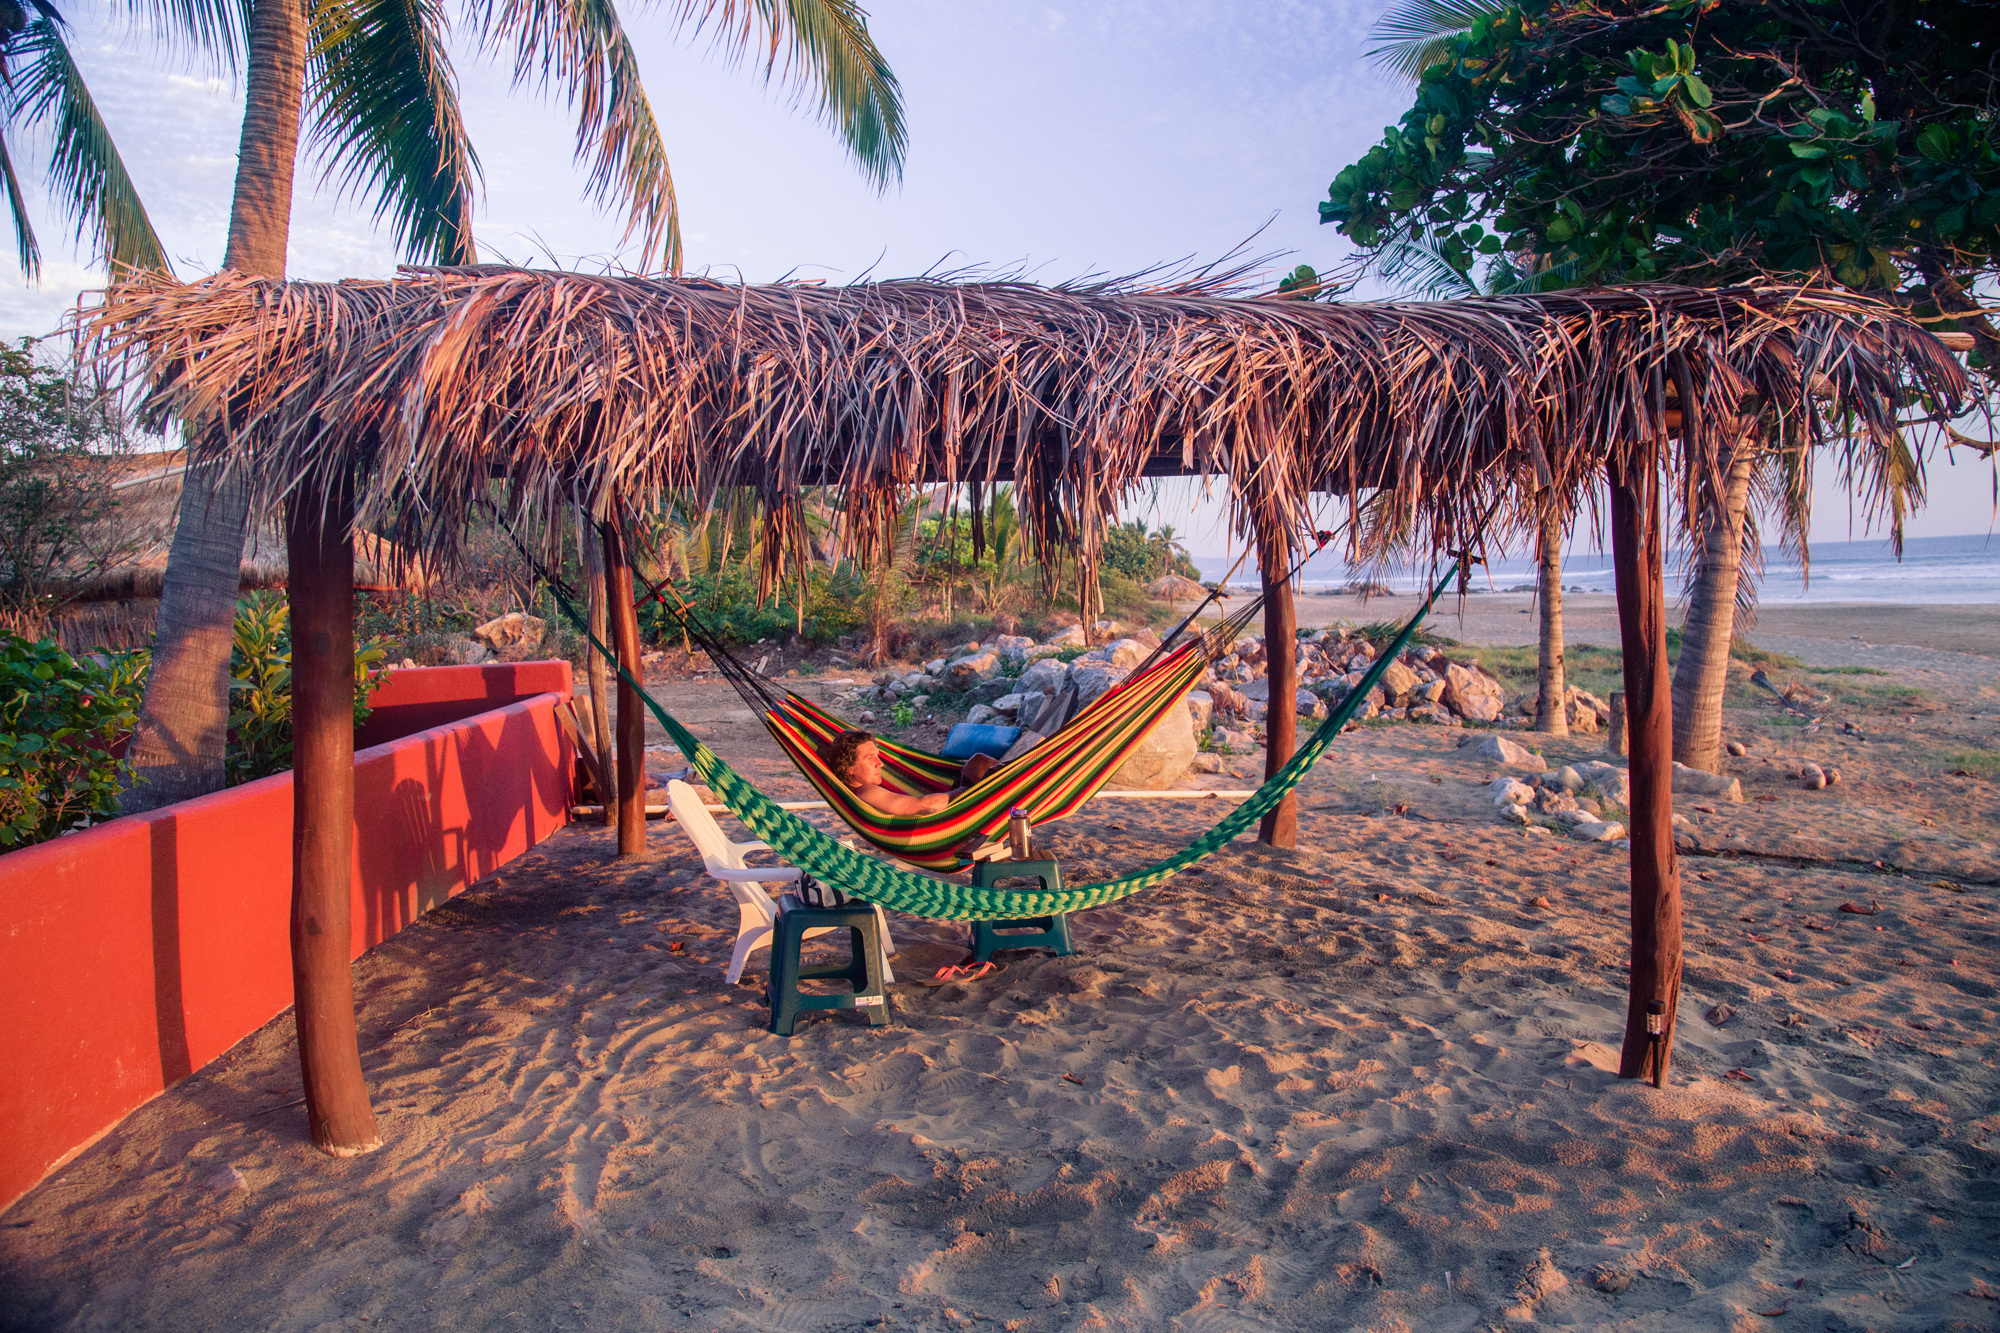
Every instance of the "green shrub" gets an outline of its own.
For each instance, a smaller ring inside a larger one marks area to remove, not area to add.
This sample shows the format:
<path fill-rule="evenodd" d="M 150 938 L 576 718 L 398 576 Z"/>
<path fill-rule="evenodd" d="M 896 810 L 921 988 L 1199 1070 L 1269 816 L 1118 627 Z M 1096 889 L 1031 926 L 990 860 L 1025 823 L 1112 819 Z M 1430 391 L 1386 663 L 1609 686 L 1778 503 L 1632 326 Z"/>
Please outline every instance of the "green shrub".
<path fill-rule="evenodd" d="M 0 635 L 0 845 L 15 847 L 40 842 L 117 814 L 117 794 L 127 766 L 111 754 L 110 746 L 133 727 L 139 698 L 135 671 L 115 660 L 110 668 L 72 657 L 53 643 Z"/>
<path fill-rule="evenodd" d="M 237 785 L 291 768 L 293 745 L 289 602 L 277 594 L 257 594 L 238 602 L 231 659 L 231 710 L 224 766 L 229 785 Z M 367 701 L 385 674 L 375 669 L 387 654 L 381 642 L 373 639 L 358 644 L 355 662 L 354 724 L 358 727 L 370 713 Z"/>
<path fill-rule="evenodd" d="M 862 625 L 878 593 L 876 582 L 864 578 L 845 562 L 836 572 L 815 571 L 809 581 L 802 629 L 796 581 L 790 582 L 760 604 L 757 595 L 757 572 L 745 563 L 714 572 L 694 572 L 676 586 L 704 628 L 726 645 L 748 645 L 801 632 L 810 643 L 825 645 Z M 681 634 L 675 619 L 656 603 L 649 602 L 637 613 L 644 638 L 663 645 L 678 644 Z M 895 579 L 893 593 L 901 590 L 901 581 Z"/>

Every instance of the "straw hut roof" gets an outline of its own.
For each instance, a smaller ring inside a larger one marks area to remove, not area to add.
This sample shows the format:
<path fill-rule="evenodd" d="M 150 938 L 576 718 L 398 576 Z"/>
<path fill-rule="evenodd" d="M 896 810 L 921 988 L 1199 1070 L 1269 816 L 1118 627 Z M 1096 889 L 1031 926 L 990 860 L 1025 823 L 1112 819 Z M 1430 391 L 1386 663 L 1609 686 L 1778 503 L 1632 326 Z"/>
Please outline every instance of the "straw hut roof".
<path fill-rule="evenodd" d="M 600 518 L 617 504 L 710 503 L 723 488 L 750 488 L 763 502 L 769 575 L 808 559 L 801 495 L 810 486 L 838 487 L 849 550 L 869 559 L 888 517 L 917 485 L 1014 482 L 1026 526 L 1041 549 L 1078 549 L 1087 568 L 1119 500 L 1145 477 L 1226 473 L 1237 525 L 1296 543 L 1313 529 L 1313 496 L 1333 494 L 1363 507 L 1371 530 L 1444 550 L 1524 530 L 1538 495 L 1575 504 L 1614 456 L 1672 436 L 1681 487 L 1714 466 L 1733 419 L 1754 399 L 1796 440 L 1887 445 L 1910 388 L 1945 406 L 1965 396 L 1965 372 L 1940 343 L 1888 307 L 1844 292 L 1786 287 L 1600 289 L 1426 303 L 1331 303 L 1229 294 L 1211 283 L 1047 287 L 1009 281 L 891 281 L 840 287 L 615 277 L 475 266 L 407 271 L 394 281 L 278 282 L 224 274 L 182 286 L 160 277 L 116 286 L 91 318 L 101 346 L 142 360 L 152 409 L 195 424 L 198 449 L 249 469 L 264 505 L 342 472 L 354 479 L 360 524 L 406 534 L 448 560 L 491 481 L 511 481 L 511 503 L 532 522 L 579 500 Z"/>

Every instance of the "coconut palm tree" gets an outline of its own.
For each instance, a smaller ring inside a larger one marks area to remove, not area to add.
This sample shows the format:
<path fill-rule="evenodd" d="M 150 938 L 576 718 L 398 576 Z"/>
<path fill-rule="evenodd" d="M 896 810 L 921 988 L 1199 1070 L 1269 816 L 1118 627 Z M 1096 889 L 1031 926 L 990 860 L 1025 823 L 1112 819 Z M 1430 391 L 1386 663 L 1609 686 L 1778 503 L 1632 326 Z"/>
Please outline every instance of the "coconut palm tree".
<path fill-rule="evenodd" d="M 51 131 L 52 149 L 46 175 L 53 202 L 109 266 L 168 269 L 164 251 L 135 186 L 68 48 L 64 17 L 46 0 L 0 0 L 0 184 L 4 184 L 19 264 L 31 282 L 39 278 L 42 252 L 27 212 L 26 196 L 10 143 L 22 132 L 45 126 Z"/>
<path fill-rule="evenodd" d="M 445 49 L 448 20 L 437 0 L 248 0 L 247 100 L 224 267 L 243 273 L 282 279 L 301 124 L 324 169 L 391 219 L 402 251 L 416 262 L 475 263 L 470 212 L 479 166 L 458 109 L 456 83 Z M 637 58 L 614 6 L 466 0 L 464 22 L 485 49 L 512 53 L 515 83 L 562 95 L 577 114 L 577 160 L 589 167 L 585 191 L 595 202 L 625 207 L 627 240 L 638 237 L 637 267 L 681 270 L 679 213 L 664 145 L 640 77 Z M 227 664 L 247 505 L 241 486 L 192 470 L 185 479 L 178 526 L 165 576 L 154 662 L 130 754 L 138 781 L 124 808 L 146 809 L 220 788 L 227 714 Z M 867 31 L 865 12 L 852 0 L 714 0 L 680 8 L 677 15 L 711 33 L 728 55 L 756 57 L 764 71 L 813 96 L 866 175 L 882 187 L 899 176 L 906 138 L 897 80 Z M 160 5 L 198 7 L 204 0 L 157 0 Z"/>

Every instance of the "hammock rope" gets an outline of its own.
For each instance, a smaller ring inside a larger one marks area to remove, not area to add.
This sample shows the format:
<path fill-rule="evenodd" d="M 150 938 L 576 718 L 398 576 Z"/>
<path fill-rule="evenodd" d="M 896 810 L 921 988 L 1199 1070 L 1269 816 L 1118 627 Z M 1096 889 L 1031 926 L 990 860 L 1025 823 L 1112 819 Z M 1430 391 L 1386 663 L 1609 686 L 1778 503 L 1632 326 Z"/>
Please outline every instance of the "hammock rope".
<path fill-rule="evenodd" d="M 1453 580 L 1462 577 L 1470 557 L 1463 554 L 1339 705 L 1298 750 L 1257 791 L 1190 846 L 1145 869 L 1110 881 L 1053 891 L 977 887 L 895 867 L 850 848 L 765 796 L 669 714 L 620 663 L 617 675 L 631 687 L 715 795 L 732 813 L 789 864 L 864 901 L 914 915 L 947 920 L 1001 920 L 1079 911 L 1114 902 L 1154 886 L 1227 845 L 1273 809 L 1300 783 L 1410 640 L 1429 611 Z M 564 615 L 613 663 L 618 659 L 589 633 L 589 626 L 557 584 L 549 587 Z"/>

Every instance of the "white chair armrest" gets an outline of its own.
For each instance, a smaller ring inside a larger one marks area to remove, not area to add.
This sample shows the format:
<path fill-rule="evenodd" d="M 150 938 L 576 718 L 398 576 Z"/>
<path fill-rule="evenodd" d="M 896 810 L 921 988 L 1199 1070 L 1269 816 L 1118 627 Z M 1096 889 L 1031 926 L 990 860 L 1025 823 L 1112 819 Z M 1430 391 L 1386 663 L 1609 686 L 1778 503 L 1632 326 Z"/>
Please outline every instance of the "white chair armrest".
<path fill-rule="evenodd" d="M 802 872 L 794 867 L 779 867 L 734 869 L 723 867 L 707 867 L 706 873 L 720 882 L 730 883 L 745 882 L 792 882 L 801 878 Z"/>
<path fill-rule="evenodd" d="M 754 851 L 767 851 L 771 850 L 768 844 L 760 840 L 731 844 L 733 850 L 739 854 Z"/>

